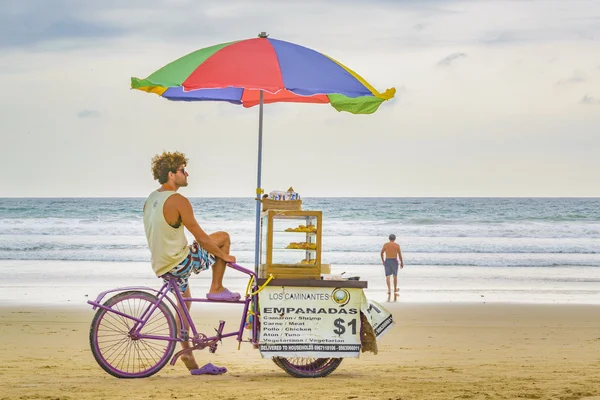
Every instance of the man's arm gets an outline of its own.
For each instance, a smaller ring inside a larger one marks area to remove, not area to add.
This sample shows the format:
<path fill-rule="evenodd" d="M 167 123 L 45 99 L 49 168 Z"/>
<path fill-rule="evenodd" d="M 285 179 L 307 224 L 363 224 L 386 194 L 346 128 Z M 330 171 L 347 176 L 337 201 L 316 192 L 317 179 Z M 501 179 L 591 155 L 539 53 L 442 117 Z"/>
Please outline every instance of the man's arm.
<path fill-rule="evenodd" d="M 380 254 L 381 258 L 383 264 L 385 264 L 384 253 L 385 253 L 386 245 L 385 243 L 383 246 Z"/>
<path fill-rule="evenodd" d="M 402 270 L 403 266 L 403 261 L 400 245 L 398 245 L 398 252 L 400 263 L 400 267 Z"/>
<path fill-rule="evenodd" d="M 226 262 L 236 262 L 235 257 L 229 255 L 222 251 L 220 247 L 216 245 L 210 236 L 205 232 L 202 229 L 195 218 L 191 204 L 188 199 L 180 195 L 174 195 L 175 205 L 178 212 L 184 225 L 192 234 L 200 245 L 207 251 L 217 257 L 222 259 Z"/>

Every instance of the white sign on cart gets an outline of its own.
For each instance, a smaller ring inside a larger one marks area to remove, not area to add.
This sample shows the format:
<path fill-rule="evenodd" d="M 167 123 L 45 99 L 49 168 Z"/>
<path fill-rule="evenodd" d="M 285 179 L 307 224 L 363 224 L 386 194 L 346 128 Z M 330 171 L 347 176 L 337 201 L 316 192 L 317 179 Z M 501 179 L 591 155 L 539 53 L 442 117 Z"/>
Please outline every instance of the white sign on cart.
<path fill-rule="evenodd" d="M 263 358 L 286 357 L 344 358 L 359 356 L 361 349 L 361 310 L 364 312 L 378 337 L 393 325 L 391 314 L 378 304 L 368 303 L 361 288 L 354 288 L 266 286 L 260 294 L 260 302 L 261 322 L 259 348 Z"/>

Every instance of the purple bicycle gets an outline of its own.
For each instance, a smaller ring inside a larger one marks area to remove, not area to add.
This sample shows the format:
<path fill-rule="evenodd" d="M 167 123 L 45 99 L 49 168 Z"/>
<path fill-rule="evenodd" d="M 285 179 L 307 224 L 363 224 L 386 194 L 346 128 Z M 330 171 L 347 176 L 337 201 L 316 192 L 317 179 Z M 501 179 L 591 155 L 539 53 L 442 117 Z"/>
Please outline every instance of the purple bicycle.
<path fill-rule="evenodd" d="M 200 298 L 184 298 L 179 290 L 174 277 L 170 276 L 167 282 L 158 290 L 148 287 L 130 287 L 114 289 L 100 293 L 95 301 L 87 301 L 96 311 L 90 329 L 90 344 L 93 355 L 100 366 L 108 373 L 119 378 L 139 378 L 148 377 L 158 372 L 169 362 L 174 365 L 180 356 L 192 351 L 208 348 L 211 353 L 215 352 L 222 338 L 235 337 L 241 344 L 246 326 L 251 325 L 251 338 L 246 340 L 258 349 L 260 330 L 260 311 L 258 307 L 258 292 L 269 283 L 269 279 L 259 289 L 256 273 L 231 262 L 228 266 L 249 276 L 245 298 L 234 302 L 217 301 Z M 185 305 L 186 302 L 236 303 L 244 305 L 238 330 L 231 332 L 223 332 L 226 321 L 220 321 L 215 335 L 210 337 L 197 331 L 191 316 Z M 273 357 L 273 362 L 292 376 L 299 378 L 315 378 L 330 375 L 340 364 L 343 358 L 293 358 Z M 178 342 L 190 342 L 191 347 L 173 354 Z M 108 293 L 117 293 L 104 302 L 101 302 Z M 190 338 L 185 326 L 185 321 L 189 325 L 192 335 Z M 168 295 L 172 289 L 175 296 L 175 302 Z M 179 322 L 180 332 L 177 328 L 176 317 Z"/>

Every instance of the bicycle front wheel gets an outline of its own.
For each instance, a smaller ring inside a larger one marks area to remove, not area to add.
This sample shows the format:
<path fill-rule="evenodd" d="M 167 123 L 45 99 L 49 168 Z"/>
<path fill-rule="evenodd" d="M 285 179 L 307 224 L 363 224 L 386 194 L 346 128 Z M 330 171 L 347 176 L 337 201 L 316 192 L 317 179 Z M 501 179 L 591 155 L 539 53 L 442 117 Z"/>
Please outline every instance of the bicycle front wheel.
<path fill-rule="evenodd" d="M 100 366 L 108 373 L 119 378 L 141 378 L 153 375 L 165 366 L 172 356 L 177 342 L 166 338 L 176 339 L 177 335 L 177 329 L 173 315 L 167 305 L 161 301 L 139 333 L 165 339 L 137 338 L 132 329 L 136 321 L 102 308 L 96 312 L 90 328 L 90 344 L 93 355 Z M 135 318 L 141 318 L 143 314 L 154 306 L 158 301 L 157 297 L 149 293 L 138 291 L 127 291 L 112 297 L 103 304 L 113 310 Z"/>
<path fill-rule="evenodd" d="M 297 378 L 315 378 L 329 376 L 341 363 L 344 358 L 291 358 L 275 357 L 271 360 L 278 366 L 288 373 L 288 374 Z"/>

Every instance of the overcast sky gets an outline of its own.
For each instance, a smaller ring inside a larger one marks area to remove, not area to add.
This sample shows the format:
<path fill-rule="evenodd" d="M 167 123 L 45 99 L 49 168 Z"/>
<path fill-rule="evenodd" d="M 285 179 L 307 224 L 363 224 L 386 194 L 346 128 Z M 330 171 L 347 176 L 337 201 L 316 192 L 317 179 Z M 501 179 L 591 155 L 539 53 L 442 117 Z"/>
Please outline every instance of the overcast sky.
<path fill-rule="evenodd" d="M 370 116 L 339 113 L 328 105 L 302 104 L 278 104 L 265 106 L 263 186 L 267 191 L 292 187 L 305 196 L 600 196 L 600 0 L 517 1 L 389 0 L 300 1 L 100 0 L 2 0 L 0 12 L 0 166 L 3 173 L 0 197 L 55 196 L 145 196 L 158 186 L 150 172 L 150 158 L 164 150 L 180 150 L 189 157 L 189 186 L 181 191 L 187 196 L 252 196 L 256 187 L 258 107 L 248 109 L 224 103 L 181 103 L 129 89 L 130 76 L 144 78 L 162 66 L 194 50 L 220 43 L 253 37 L 265 30 L 271 37 L 303 45 L 333 57 L 357 72 L 380 91 L 396 86 L 397 96 Z"/>

